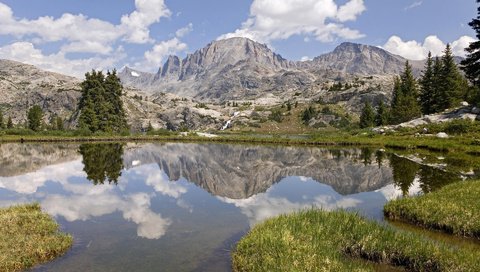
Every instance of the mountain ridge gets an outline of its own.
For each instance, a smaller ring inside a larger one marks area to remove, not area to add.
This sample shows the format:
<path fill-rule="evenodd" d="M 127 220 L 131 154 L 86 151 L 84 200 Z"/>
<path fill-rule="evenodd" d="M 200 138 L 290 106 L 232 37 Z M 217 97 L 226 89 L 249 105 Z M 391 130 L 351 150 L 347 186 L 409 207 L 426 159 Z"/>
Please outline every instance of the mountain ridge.
<path fill-rule="evenodd" d="M 303 92 L 315 83 L 353 77 L 370 75 L 391 76 L 401 73 L 407 60 L 400 56 L 392 54 L 381 48 L 374 46 L 345 42 L 336 47 L 332 52 L 318 56 L 309 61 L 292 61 L 284 58 L 270 49 L 265 45 L 246 38 L 232 38 L 223 40 L 214 41 L 182 59 L 177 56 L 169 56 L 156 74 L 146 72 L 143 80 L 133 80 L 131 76 L 123 71 L 119 74 L 123 82 L 133 87 L 152 92 L 163 91 L 194 98 L 199 100 L 220 102 L 244 96 L 249 99 L 260 97 L 266 93 L 281 93 L 287 91 Z M 410 61 L 417 76 L 423 67 L 423 61 Z"/>

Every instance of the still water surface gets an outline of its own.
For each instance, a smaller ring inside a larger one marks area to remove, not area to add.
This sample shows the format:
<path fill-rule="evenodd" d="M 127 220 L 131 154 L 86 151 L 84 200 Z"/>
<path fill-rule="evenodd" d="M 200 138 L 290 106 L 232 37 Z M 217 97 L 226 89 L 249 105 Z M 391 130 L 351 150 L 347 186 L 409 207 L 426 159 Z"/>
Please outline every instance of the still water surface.
<path fill-rule="evenodd" d="M 433 191 L 453 181 L 478 176 L 480 165 L 469 163 L 448 163 L 448 158 L 433 154 L 396 154 L 370 149 L 334 149 L 206 144 L 73 144 L 0 144 L 0 206 L 34 202 L 39 202 L 44 210 L 56 218 L 63 230 L 74 235 L 75 245 L 65 256 L 33 270 L 36 271 L 230 271 L 230 251 L 237 241 L 252 227 L 267 218 L 280 214 L 313 207 L 331 210 L 340 208 L 357 211 L 370 218 L 382 221 L 382 206 L 389 200 L 404 195 Z"/>

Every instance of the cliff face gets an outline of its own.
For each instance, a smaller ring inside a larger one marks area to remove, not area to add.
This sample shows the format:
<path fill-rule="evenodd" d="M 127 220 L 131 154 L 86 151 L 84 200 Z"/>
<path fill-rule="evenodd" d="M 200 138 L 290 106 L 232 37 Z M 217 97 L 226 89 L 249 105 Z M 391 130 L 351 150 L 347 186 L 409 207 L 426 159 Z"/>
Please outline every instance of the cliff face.
<path fill-rule="evenodd" d="M 132 167 L 134 161 L 141 164 L 157 164 L 173 181 L 183 177 L 208 191 L 214 195 L 234 199 L 244 199 L 265 191 L 284 177 L 293 176 L 311 177 L 316 181 L 330 185 L 338 192 L 345 195 L 366 191 L 372 191 L 383 187 L 388 184 L 392 183 L 392 172 L 388 166 L 369 165 L 365 166 L 361 158 L 362 154 L 360 150 L 332 152 L 324 149 L 310 148 L 275 147 L 262 147 L 204 144 L 147 144 L 139 148 L 126 151 L 124 157 L 124 164 L 126 168 Z"/>

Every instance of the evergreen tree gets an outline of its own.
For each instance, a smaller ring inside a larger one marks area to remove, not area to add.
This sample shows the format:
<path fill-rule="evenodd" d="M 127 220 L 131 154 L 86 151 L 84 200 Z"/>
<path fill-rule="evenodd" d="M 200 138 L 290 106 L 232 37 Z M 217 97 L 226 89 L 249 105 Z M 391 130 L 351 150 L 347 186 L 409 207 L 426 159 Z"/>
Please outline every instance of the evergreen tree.
<path fill-rule="evenodd" d="M 154 129 L 150 121 L 149 121 L 146 131 L 146 132 L 150 132 L 154 131 Z"/>
<path fill-rule="evenodd" d="M 123 94 L 123 87 L 115 71 L 108 71 L 106 76 L 101 72 L 97 72 L 93 70 L 91 73 L 87 73 L 85 81 L 82 84 L 82 96 L 79 102 L 79 109 L 81 113 L 79 117 L 79 127 L 93 132 L 97 131 L 110 132 L 119 132 L 128 129 L 125 112 L 123 108 L 123 104 L 121 98 Z"/>
<path fill-rule="evenodd" d="M 383 101 L 381 100 L 379 104 L 377 109 L 377 113 L 375 117 L 375 125 L 378 126 L 383 126 L 388 124 L 388 118 L 389 120 L 388 114 L 388 110 Z"/>
<path fill-rule="evenodd" d="M 5 125 L 4 120 L 3 113 L 0 109 L 0 129 L 5 129 Z"/>
<path fill-rule="evenodd" d="M 422 78 L 420 80 L 421 89 L 420 98 L 420 103 L 422 110 L 422 114 L 430 114 L 435 112 L 434 107 L 435 102 L 434 97 L 435 92 L 434 85 L 434 62 L 432 58 L 431 52 L 429 52 L 427 60 L 425 65 L 425 69 L 423 72 Z"/>
<path fill-rule="evenodd" d="M 443 64 L 440 58 L 437 56 L 434 61 L 433 68 L 433 75 L 432 88 L 433 92 L 432 97 L 432 103 L 430 107 L 431 111 L 435 113 L 441 111 L 441 108 L 439 103 L 440 99 L 440 90 L 442 89 L 443 85 L 442 78 Z"/>
<path fill-rule="evenodd" d="M 372 127 L 374 126 L 375 118 L 375 114 L 370 102 L 366 101 L 360 117 L 360 128 L 367 128 Z"/>
<path fill-rule="evenodd" d="M 480 88 L 480 6 L 477 10 L 478 15 L 468 25 L 473 28 L 476 32 L 477 41 L 470 44 L 466 50 L 468 53 L 466 59 L 461 62 L 462 68 L 470 82 L 476 86 L 478 91 Z M 477 3 L 480 3 L 480 0 L 477 0 Z M 480 95 L 477 97 L 480 98 Z"/>
<path fill-rule="evenodd" d="M 420 116 L 421 112 L 419 104 L 417 100 L 418 92 L 417 84 L 415 79 L 413 75 L 412 68 L 408 61 L 407 61 L 405 65 L 405 69 L 400 78 L 395 79 L 393 99 L 392 102 L 392 108 L 390 117 L 393 124 L 396 124 L 408 121 Z"/>
<path fill-rule="evenodd" d="M 302 121 L 305 123 L 303 124 L 308 124 L 309 121 L 313 118 L 316 113 L 314 108 L 311 106 L 308 107 L 308 108 L 303 111 L 302 116 Z"/>
<path fill-rule="evenodd" d="M 35 105 L 28 110 L 27 115 L 28 124 L 28 128 L 34 131 L 38 131 L 40 130 L 43 117 L 43 113 L 41 107 L 37 105 Z"/>
<path fill-rule="evenodd" d="M 7 129 L 12 129 L 14 127 L 13 122 L 11 116 L 8 117 L 7 126 L 6 124 Z"/>
<path fill-rule="evenodd" d="M 56 130 L 63 131 L 64 129 L 64 124 L 63 119 L 59 116 L 57 116 L 55 122 L 55 124 Z"/>
<path fill-rule="evenodd" d="M 466 87 L 464 82 L 463 77 L 460 73 L 456 64 L 449 44 L 447 44 L 444 54 L 442 58 L 442 70 L 440 79 L 442 83 L 439 89 L 437 101 L 440 111 L 450 108 L 459 104 L 459 103 L 464 97 L 467 92 Z"/>

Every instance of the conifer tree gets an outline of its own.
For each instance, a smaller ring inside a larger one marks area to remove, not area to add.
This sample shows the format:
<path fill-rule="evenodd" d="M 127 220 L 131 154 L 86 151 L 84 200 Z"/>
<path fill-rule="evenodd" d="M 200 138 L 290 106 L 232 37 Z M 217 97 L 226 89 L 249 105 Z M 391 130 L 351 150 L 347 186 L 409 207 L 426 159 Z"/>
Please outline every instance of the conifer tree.
<path fill-rule="evenodd" d="M 440 90 L 442 89 L 443 85 L 442 78 L 443 64 L 440 58 L 437 56 L 434 61 L 433 66 L 433 75 L 432 88 L 433 92 L 432 97 L 431 111 L 435 113 L 441 111 L 441 108 L 439 103 L 440 99 Z"/>
<path fill-rule="evenodd" d="M 79 127 L 83 129 L 87 129 L 93 132 L 97 131 L 110 132 L 119 132 L 128 129 L 125 112 L 123 108 L 123 104 L 121 98 L 123 94 L 123 88 L 115 70 L 108 72 L 106 78 L 103 73 L 92 70 L 92 72 L 86 74 L 86 78 L 82 85 L 82 96 L 79 102 L 79 108 L 80 112 L 79 121 Z"/>
<path fill-rule="evenodd" d="M 5 129 L 5 124 L 3 114 L 3 113 L 0 109 L 0 129 Z"/>
<path fill-rule="evenodd" d="M 39 131 L 41 127 L 42 123 L 43 116 L 43 112 L 40 106 L 36 105 L 35 105 L 28 110 L 27 115 L 28 124 L 28 128 L 34 131 Z"/>
<path fill-rule="evenodd" d="M 388 110 L 383 101 L 381 100 L 379 103 L 377 110 L 377 113 L 375 117 L 375 125 L 378 126 L 383 126 L 388 124 Z"/>
<path fill-rule="evenodd" d="M 366 101 L 363 108 L 362 113 L 360 117 L 360 128 L 367 128 L 372 127 L 374 126 L 375 118 L 375 114 L 370 102 Z"/>
<path fill-rule="evenodd" d="M 6 124 L 7 129 L 12 129 L 14 127 L 13 122 L 11 116 L 8 117 L 7 126 Z"/>
<path fill-rule="evenodd" d="M 460 73 L 456 64 L 449 44 L 447 44 L 444 54 L 442 58 L 442 70 L 440 79 L 441 81 L 441 85 L 439 89 L 437 101 L 440 111 L 450 108 L 459 104 L 459 103 L 464 97 L 467 91 L 464 84 L 462 75 Z"/>
<path fill-rule="evenodd" d="M 420 103 L 422 110 L 422 114 L 430 114 L 435 112 L 434 105 L 435 101 L 434 97 L 435 91 L 434 86 L 434 63 L 431 52 L 429 52 L 427 60 L 425 65 L 425 69 L 423 72 L 422 78 L 420 80 L 421 89 L 420 96 Z"/>
<path fill-rule="evenodd" d="M 415 118 L 420 116 L 421 112 L 419 104 L 417 100 L 418 94 L 418 90 L 416 81 L 413 75 L 411 66 L 407 60 L 405 65 L 405 69 L 400 78 L 395 78 L 394 90 L 394 94 L 392 102 L 392 108 L 390 116 L 391 120 L 391 123 L 396 124 L 408 121 Z"/>
<path fill-rule="evenodd" d="M 62 131 L 64 130 L 64 126 L 63 119 L 59 116 L 57 116 L 55 122 L 56 130 Z"/>
<path fill-rule="evenodd" d="M 477 41 L 470 44 L 466 50 L 468 53 L 466 59 L 461 62 L 462 69 L 465 73 L 467 77 L 471 82 L 473 84 L 478 88 L 480 88 L 480 7 L 478 7 L 477 12 L 477 17 L 472 20 L 469 25 L 476 33 Z M 480 3 L 480 0 L 477 0 L 477 3 Z"/>

